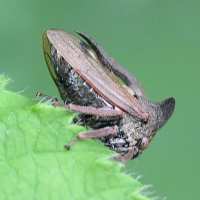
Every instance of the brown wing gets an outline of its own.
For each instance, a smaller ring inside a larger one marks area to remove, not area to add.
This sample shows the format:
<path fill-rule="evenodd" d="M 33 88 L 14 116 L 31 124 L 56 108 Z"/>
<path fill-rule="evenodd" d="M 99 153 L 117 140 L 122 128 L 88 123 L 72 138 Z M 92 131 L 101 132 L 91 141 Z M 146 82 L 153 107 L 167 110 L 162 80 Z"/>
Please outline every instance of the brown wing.
<path fill-rule="evenodd" d="M 79 31 L 76 31 L 80 36 L 84 38 L 96 53 L 98 57 L 98 58 L 103 65 L 104 66 L 108 68 L 112 69 L 115 75 L 119 76 L 125 83 L 128 87 L 132 89 L 136 94 L 141 96 L 146 97 L 146 95 L 144 89 L 140 83 L 137 79 L 137 78 L 132 75 L 128 70 L 124 68 L 118 63 L 109 55 L 107 53 L 104 49 L 100 46 L 90 37 L 84 33 Z"/>
<path fill-rule="evenodd" d="M 79 40 L 70 34 L 59 30 L 47 30 L 46 35 L 49 40 L 55 47 L 60 54 L 76 71 L 85 81 L 89 84 L 106 100 L 113 105 L 126 112 L 130 114 L 135 116 L 137 111 L 140 116 L 146 120 L 149 115 L 144 108 L 140 105 L 136 97 L 131 96 L 123 86 L 116 78 L 113 73 L 101 66 L 101 63 L 96 60 L 90 55 L 85 53 L 81 45 L 83 42 Z"/>

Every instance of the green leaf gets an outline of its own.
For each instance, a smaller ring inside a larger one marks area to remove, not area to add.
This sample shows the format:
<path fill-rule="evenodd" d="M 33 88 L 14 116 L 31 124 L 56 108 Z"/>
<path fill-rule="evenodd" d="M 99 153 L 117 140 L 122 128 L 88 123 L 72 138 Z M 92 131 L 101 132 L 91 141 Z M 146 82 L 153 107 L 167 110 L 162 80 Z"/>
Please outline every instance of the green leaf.
<path fill-rule="evenodd" d="M 71 141 L 74 136 L 83 131 L 88 131 L 83 127 L 71 124 L 74 113 L 70 111 L 42 103 L 29 99 L 22 95 L 5 90 L 4 88 L 10 80 L 4 76 L 0 76 L 0 200 L 19 199 L 37 199 L 41 200 L 58 199 L 76 199 L 113 199 L 117 200 L 128 199 L 147 200 L 147 197 L 141 195 L 141 191 L 145 188 L 142 184 L 120 171 L 124 165 L 110 159 L 115 154 L 104 146 L 97 140 L 90 139 L 77 141 L 69 152 L 63 146 Z"/>

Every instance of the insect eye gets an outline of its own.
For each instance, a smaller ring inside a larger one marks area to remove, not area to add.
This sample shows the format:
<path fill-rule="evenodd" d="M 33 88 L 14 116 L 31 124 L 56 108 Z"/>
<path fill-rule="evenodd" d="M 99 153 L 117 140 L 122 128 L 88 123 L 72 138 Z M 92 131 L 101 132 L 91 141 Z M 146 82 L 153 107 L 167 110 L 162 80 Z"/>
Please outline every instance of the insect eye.
<path fill-rule="evenodd" d="M 139 149 L 143 150 L 147 148 L 148 146 L 148 139 L 145 137 L 143 137 L 139 146 Z"/>

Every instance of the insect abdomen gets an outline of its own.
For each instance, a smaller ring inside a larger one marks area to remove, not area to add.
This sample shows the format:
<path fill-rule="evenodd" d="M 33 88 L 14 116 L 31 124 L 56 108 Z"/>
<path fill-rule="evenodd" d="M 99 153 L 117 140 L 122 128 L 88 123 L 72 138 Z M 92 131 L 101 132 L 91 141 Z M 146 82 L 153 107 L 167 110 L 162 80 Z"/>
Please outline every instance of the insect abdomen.
<path fill-rule="evenodd" d="M 90 106 L 99 108 L 108 107 L 112 108 L 113 106 L 103 99 L 89 84 L 84 81 L 73 68 L 57 51 L 53 45 L 51 43 L 51 59 L 54 70 L 56 75 L 58 88 L 62 99 L 63 99 L 66 104 L 72 103 L 77 105 L 86 106 Z"/>

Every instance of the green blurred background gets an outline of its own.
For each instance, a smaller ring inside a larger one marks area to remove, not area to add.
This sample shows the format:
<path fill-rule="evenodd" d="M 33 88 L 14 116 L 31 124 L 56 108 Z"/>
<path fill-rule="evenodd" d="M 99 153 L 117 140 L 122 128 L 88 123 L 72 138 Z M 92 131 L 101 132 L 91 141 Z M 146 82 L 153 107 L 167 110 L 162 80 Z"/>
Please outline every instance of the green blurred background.
<path fill-rule="evenodd" d="M 74 34 L 75 29 L 85 32 L 98 42 L 110 55 L 137 77 L 144 87 L 150 100 L 158 102 L 173 96 L 176 100 L 176 107 L 173 116 L 160 132 L 143 155 L 127 164 L 124 170 L 127 174 L 132 174 L 136 177 L 142 174 L 141 182 L 145 184 L 151 184 L 150 192 L 155 192 L 150 196 L 171 199 L 199 199 L 200 183 L 200 149 L 199 145 L 200 137 L 198 117 L 200 108 L 199 98 L 200 52 L 200 0 L 194 0 L 126 0 L 122 1 L 110 0 L 93 1 L 89 0 L 81 1 L 51 1 L 45 0 L 41 1 L 13 0 L 0 0 L 0 28 L 1 32 L 0 45 L 0 72 L 12 78 L 14 82 L 8 85 L 7 89 L 17 92 L 25 90 L 22 94 L 34 99 L 37 91 L 53 96 L 60 96 L 49 74 L 42 54 L 41 41 L 42 33 L 47 29 L 61 29 Z"/>

